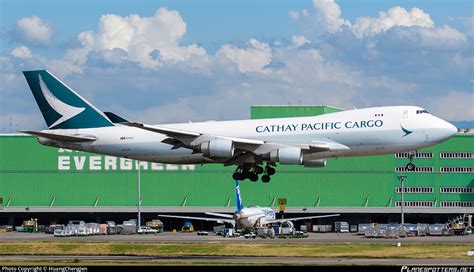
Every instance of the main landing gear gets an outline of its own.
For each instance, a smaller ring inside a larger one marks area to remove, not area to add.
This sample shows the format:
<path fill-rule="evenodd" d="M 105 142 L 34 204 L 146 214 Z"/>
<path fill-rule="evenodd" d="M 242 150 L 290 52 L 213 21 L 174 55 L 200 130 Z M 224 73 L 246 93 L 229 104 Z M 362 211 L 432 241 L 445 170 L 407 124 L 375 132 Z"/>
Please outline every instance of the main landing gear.
<path fill-rule="evenodd" d="M 417 153 L 415 152 L 417 151 L 411 151 L 413 152 L 409 152 L 408 156 L 409 160 L 409 162 L 406 166 L 406 170 L 412 172 L 410 171 L 415 171 L 416 166 L 415 165 L 413 162 L 413 160 Z"/>
<path fill-rule="evenodd" d="M 270 181 L 270 176 L 275 174 L 276 172 L 275 168 L 274 168 L 267 164 L 264 168 L 258 165 L 255 165 L 251 167 L 239 166 L 237 168 L 233 174 L 232 177 L 236 180 L 242 180 L 249 179 L 253 182 L 254 182 L 258 181 L 259 175 L 262 174 L 261 178 L 262 182 L 267 183 Z"/>

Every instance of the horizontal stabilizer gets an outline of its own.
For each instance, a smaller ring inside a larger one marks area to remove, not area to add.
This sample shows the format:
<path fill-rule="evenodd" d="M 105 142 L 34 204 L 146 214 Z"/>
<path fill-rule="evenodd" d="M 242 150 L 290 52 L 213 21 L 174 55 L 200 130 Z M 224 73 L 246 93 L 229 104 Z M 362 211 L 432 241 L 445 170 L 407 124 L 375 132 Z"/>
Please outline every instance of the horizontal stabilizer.
<path fill-rule="evenodd" d="M 90 136 L 76 135 L 66 135 L 58 134 L 33 131 L 20 130 L 19 132 L 39 137 L 62 142 L 91 142 L 96 140 L 95 138 Z"/>
<path fill-rule="evenodd" d="M 104 113 L 112 122 L 113 123 L 127 123 L 130 122 L 125 119 L 111 112 L 104 112 Z"/>

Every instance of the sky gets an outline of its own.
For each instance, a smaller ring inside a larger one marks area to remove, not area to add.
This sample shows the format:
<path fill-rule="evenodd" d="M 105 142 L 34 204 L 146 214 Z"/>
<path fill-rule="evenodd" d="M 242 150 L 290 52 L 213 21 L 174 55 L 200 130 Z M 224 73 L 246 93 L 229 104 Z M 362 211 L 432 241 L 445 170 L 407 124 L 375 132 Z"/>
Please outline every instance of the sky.
<path fill-rule="evenodd" d="M 348 109 L 392 105 L 417 105 L 442 118 L 452 121 L 474 121 L 474 5 L 472 1 L 386 0 L 335 1 L 331 0 L 191 1 L 110 1 L 60 1 L 0 0 L 0 134 L 23 129 L 44 129 L 46 126 L 21 71 L 46 68 L 103 111 L 111 111 L 130 120 L 154 124 L 195 121 L 245 119 L 249 117 L 250 105 L 269 104 L 322 104 Z"/>

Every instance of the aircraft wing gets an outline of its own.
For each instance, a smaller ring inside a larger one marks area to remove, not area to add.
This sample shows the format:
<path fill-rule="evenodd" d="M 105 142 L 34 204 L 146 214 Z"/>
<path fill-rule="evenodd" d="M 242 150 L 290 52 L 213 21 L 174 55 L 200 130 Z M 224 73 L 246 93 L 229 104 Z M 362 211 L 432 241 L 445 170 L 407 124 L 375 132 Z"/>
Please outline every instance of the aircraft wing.
<path fill-rule="evenodd" d="M 235 224 L 235 220 L 233 219 L 216 218 L 202 217 L 183 216 L 165 215 L 157 215 L 160 217 L 176 218 L 185 219 L 197 220 L 208 221 L 223 222 L 233 224 Z"/>
<path fill-rule="evenodd" d="M 194 131 L 190 131 L 162 126 L 155 126 L 138 123 L 125 123 L 126 125 L 166 135 L 169 137 L 161 142 L 173 145 L 172 149 L 183 147 L 186 148 L 191 148 L 191 146 L 211 140 L 220 139 L 224 139 L 233 141 L 235 148 L 240 152 L 236 152 L 234 156 L 224 161 L 224 165 L 238 164 L 253 155 L 261 156 L 279 148 L 292 147 L 300 147 L 304 153 L 313 153 L 334 150 L 347 150 L 349 147 L 334 141 L 327 139 L 320 139 L 307 142 L 293 142 L 271 141 L 267 141 L 234 137 L 207 134 Z"/>
<path fill-rule="evenodd" d="M 209 215 L 218 216 L 226 218 L 233 218 L 233 215 L 227 214 L 218 213 L 206 212 L 205 214 Z"/>
<path fill-rule="evenodd" d="M 340 214 L 334 214 L 330 215 L 312 216 L 303 217 L 289 218 L 270 220 L 266 220 L 267 223 L 282 223 L 288 221 L 296 221 L 313 219 L 318 218 L 322 218 L 331 217 L 340 216 Z"/>
<path fill-rule="evenodd" d="M 45 138 L 52 140 L 63 142 L 91 142 L 96 140 L 96 138 L 90 136 L 84 135 L 66 135 L 60 134 L 50 133 L 35 131 L 20 130 L 19 132 L 20 132 L 38 137 Z"/>
<path fill-rule="evenodd" d="M 167 135 L 168 136 L 174 138 L 178 140 L 187 138 L 190 139 L 194 139 L 198 137 L 206 135 L 202 133 L 184 130 L 166 127 L 160 126 L 152 126 L 144 124 L 138 123 L 127 123 L 126 125 L 135 127 L 155 132 Z M 212 137 L 222 139 L 228 139 L 233 141 L 236 143 L 248 144 L 252 144 L 257 145 L 264 144 L 264 141 L 248 139 L 231 137 L 211 135 L 207 135 L 207 137 Z"/>

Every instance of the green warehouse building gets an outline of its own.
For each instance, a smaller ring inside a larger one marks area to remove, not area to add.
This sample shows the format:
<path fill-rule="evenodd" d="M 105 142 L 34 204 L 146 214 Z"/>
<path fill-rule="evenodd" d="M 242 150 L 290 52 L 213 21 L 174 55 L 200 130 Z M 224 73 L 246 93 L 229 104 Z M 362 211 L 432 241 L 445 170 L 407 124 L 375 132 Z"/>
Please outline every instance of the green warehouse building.
<path fill-rule="evenodd" d="M 234 182 L 231 177 L 235 167 L 224 167 L 220 165 L 178 165 L 137 162 L 126 159 L 41 146 L 34 137 L 21 135 L 0 135 L 0 224 L 16 224 L 30 217 L 39 217 L 40 224 L 65 223 L 72 219 L 100 222 L 136 218 L 138 200 L 137 193 L 137 166 L 141 167 L 141 208 L 143 220 L 156 217 L 158 213 L 201 215 L 205 212 L 233 212 L 235 203 Z M 405 166 L 408 161 L 406 153 L 380 156 L 329 159 L 326 168 L 306 168 L 299 166 L 277 166 L 277 173 L 269 183 L 242 181 L 240 185 L 244 205 L 270 206 L 279 209 L 278 198 L 287 198 L 285 213 L 297 215 L 340 213 L 341 217 L 314 220 L 317 224 L 343 220 L 354 224 L 366 222 L 400 222 L 401 190 L 399 176 L 406 176 L 404 183 L 405 222 L 422 223 L 446 222 L 450 218 L 466 213 L 474 213 L 474 129 L 460 129 L 459 133 L 448 141 L 430 148 L 419 150 L 415 159 L 417 167 L 414 172 L 405 172 Z M 251 118 L 266 118 L 319 115 L 341 110 L 324 106 L 251 106 Z M 166 219 L 164 224 L 170 227 L 179 225 L 183 221 Z"/>

